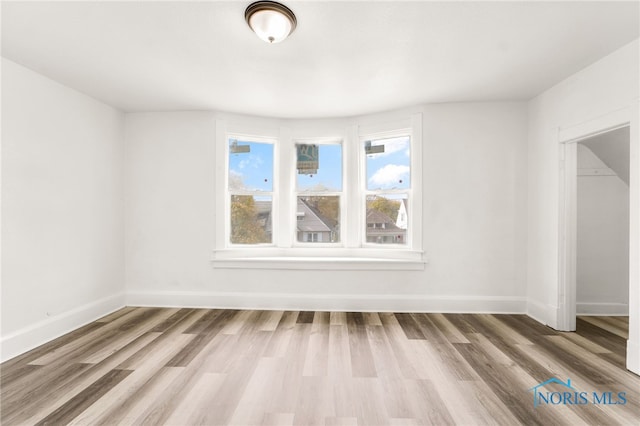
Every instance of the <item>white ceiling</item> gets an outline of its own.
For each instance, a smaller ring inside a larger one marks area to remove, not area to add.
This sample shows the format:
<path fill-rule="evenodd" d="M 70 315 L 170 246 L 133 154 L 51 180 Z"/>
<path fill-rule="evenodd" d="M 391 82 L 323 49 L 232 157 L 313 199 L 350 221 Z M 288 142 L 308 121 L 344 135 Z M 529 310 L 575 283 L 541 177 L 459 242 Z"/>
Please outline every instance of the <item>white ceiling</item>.
<path fill-rule="evenodd" d="M 226 2 L 2 2 L 2 56 L 125 111 L 194 110 L 218 110 L 276 117 L 321 117 L 357 115 L 424 103 L 499 100 L 526 100 L 639 36 L 639 2 L 400 2 L 284 1 L 298 17 L 298 27 L 291 37 L 280 44 L 268 45 L 257 38 L 245 24 L 243 12 L 250 1 Z"/>

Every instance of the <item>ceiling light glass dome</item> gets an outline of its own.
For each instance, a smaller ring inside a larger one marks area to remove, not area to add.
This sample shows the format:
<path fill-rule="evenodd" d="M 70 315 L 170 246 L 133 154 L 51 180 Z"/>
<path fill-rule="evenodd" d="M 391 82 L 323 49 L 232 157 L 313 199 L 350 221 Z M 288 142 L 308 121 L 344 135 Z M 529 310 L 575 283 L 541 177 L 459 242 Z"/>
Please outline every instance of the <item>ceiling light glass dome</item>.
<path fill-rule="evenodd" d="M 258 37 L 269 43 L 277 43 L 283 41 L 295 30 L 297 22 L 295 16 L 291 10 L 285 6 L 279 3 L 271 1 L 260 1 L 250 4 L 245 11 L 245 20 Z"/>

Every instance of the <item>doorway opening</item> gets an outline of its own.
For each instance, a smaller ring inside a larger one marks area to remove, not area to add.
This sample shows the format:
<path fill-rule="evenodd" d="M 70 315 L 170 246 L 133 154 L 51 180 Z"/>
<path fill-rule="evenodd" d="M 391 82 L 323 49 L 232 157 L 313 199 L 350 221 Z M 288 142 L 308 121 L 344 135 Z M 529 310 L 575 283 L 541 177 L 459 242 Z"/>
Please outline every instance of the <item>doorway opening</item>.
<path fill-rule="evenodd" d="M 580 333 L 592 333 L 595 340 L 600 333 L 610 334 L 610 349 L 616 348 L 616 355 L 624 359 L 628 334 L 629 294 L 629 216 L 630 128 L 626 126 L 577 141 L 576 152 L 577 177 L 576 184 L 576 331 Z"/>
<path fill-rule="evenodd" d="M 624 316 L 628 314 L 628 330 L 621 330 L 629 337 L 626 341 L 626 363 L 629 370 L 640 375 L 640 284 L 639 280 L 640 238 L 640 144 L 638 132 L 637 108 L 634 104 L 632 108 L 626 108 L 571 127 L 558 129 L 560 164 L 559 218 L 557 304 L 554 328 L 563 331 L 576 331 L 576 315 L 620 317 L 623 321 L 613 321 L 618 327 L 627 322 Z"/>
<path fill-rule="evenodd" d="M 629 210 L 630 135 L 629 126 L 620 128 L 577 141 L 576 176 L 576 314 L 586 316 L 628 316 L 629 292 Z"/>

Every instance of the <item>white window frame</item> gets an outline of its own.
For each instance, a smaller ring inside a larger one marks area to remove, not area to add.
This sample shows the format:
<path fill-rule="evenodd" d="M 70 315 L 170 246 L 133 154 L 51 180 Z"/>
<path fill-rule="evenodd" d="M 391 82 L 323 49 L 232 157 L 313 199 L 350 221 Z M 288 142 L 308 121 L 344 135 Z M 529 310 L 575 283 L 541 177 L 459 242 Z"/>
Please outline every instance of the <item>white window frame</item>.
<path fill-rule="evenodd" d="M 345 177 L 345 146 L 343 138 L 323 138 L 317 138 L 303 139 L 297 138 L 293 140 L 293 146 L 292 155 L 289 159 L 292 165 L 290 172 L 293 173 L 292 179 L 294 188 L 293 201 L 294 215 L 297 208 L 297 196 L 335 196 L 339 197 L 340 207 L 340 225 L 341 229 L 339 242 L 318 242 L 298 241 L 295 226 L 292 230 L 294 234 L 293 238 L 292 247 L 308 249 L 311 248 L 331 248 L 344 247 L 344 242 L 342 234 L 343 223 L 346 219 L 346 214 L 344 206 L 345 196 L 344 196 L 347 183 Z M 297 172 L 296 165 L 297 157 L 296 144 L 335 145 L 341 145 L 341 165 L 342 191 L 328 191 L 324 192 L 316 191 L 301 192 L 297 187 Z"/>
<path fill-rule="evenodd" d="M 240 269 L 254 268 L 261 269 L 349 270 L 422 270 L 426 262 L 422 246 L 422 113 L 414 113 L 408 119 L 371 125 L 352 125 L 327 135 L 315 137 L 312 130 L 301 132 L 294 137 L 290 128 L 279 126 L 255 126 L 250 123 L 241 123 L 220 119 L 216 120 L 215 209 L 216 236 L 212 261 L 215 268 Z M 407 237 L 407 244 L 382 244 L 366 243 L 366 162 L 362 140 L 396 136 L 400 134 L 410 135 L 411 169 L 411 192 L 409 196 L 409 219 Z M 230 227 L 230 198 L 228 194 L 228 142 L 230 134 L 242 141 L 259 142 L 274 142 L 274 168 L 272 202 L 272 244 L 248 245 L 231 245 L 229 237 Z M 340 210 L 341 222 L 340 243 L 317 243 L 297 242 L 296 231 L 297 224 L 296 209 L 297 197 L 295 161 L 296 154 L 295 143 L 342 143 L 343 183 Z"/>
<path fill-rule="evenodd" d="M 275 205 L 279 205 L 278 200 L 278 182 L 276 165 L 277 163 L 277 151 L 278 141 L 274 138 L 263 138 L 235 133 L 227 133 L 225 140 L 225 168 L 226 180 L 225 188 L 226 194 L 224 216 L 225 214 L 225 236 L 226 246 L 230 248 L 236 247 L 237 248 L 270 247 L 275 246 L 274 238 L 278 231 L 276 222 L 272 220 L 272 240 L 270 243 L 250 244 L 235 244 L 231 242 L 231 219 L 230 215 L 231 211 L 231 199 L 232 191 L 235 195 L 248 196 L 271 196 L 271 213 L 272 217 L 277 217 L 278 212 Z M 229 142 L 234 139 L 240 142 L 244 142 L 270 144 L 273 146 L 273 162 L 272 191 L 255 191 L 229 190 Z"/>
<path fill-rule="evenodd" d="M 383 244 L 366 242 L 366 223 L 362 225 L 361 229 L 363 233 L 360 238 L 363 249 L 385 253 L 388 258 L 395 258 L 414 259 L 418 257 L 424 259 L 422 235 L 422 209 L 423 201 L 422 149 L 423 145 L 422 130 L 422 113 L 415 113 L 407 120 L 358 127 L 356 148 L 360 150 L 359 158 L 359 172 L 357 201 L 360 205 L 361 217 L 364 217 L 366 222 L 366 195 L 377 191 L 367 191 L 366 170 L 366 155 L 364 155 L 364 143 L 368 140 L 375 140 L 403 136 L 408 136 L 410 140 L 410 189 L 381 191 L 385 193 L 408 193 L 408 201 L 407 244 Z"/>
<path fill-rule="evenodd" d="M 408 189 L 368 190 L 367 186 L 366 165 L 366 155 L 361 155 L 361 178 L 359 182 L 361 189 L 360 201 L 362 205 L 363 213 L 365 220 L 364 227 L 365 231 L 361 243 L 363 247 L 374 249 L 408 250 L 412 248 L 413 238 L 412 226 L 411 215 L 407 224 L 406 244 L 373 243 L 366 240 L 366 231 L 367 227 L 366 220 L 366 198 L 371 195 L 392 194 L 407 194 L 409 209 L 410 211 L 414 192 L 414 171 L 412 132 L 411 126 L 410 128 L 387 131 L 374 134 L 361 134 L 359 137 L 359 145 L 361 150 L 364 151 L 365 142 L 384 139 L 400 137 L 408 137 L 410 145 L 410 185 Z M 385 229 L 384 224 L 379 228 L 374 224 L 373 229 Z"/>

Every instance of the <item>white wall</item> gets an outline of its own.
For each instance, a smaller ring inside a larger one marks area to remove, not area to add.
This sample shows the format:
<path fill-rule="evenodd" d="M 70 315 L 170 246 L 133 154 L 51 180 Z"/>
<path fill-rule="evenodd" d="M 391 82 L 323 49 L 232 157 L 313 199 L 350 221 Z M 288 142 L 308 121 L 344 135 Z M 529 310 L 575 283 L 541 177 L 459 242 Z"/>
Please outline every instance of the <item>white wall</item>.
<path fill-rule="evenodd" d="M 531 100 L 529 105 L 528 186 L 529 191 L 528 246 L 527 291 L 529 302 L 528 313 L 552 326 L 556 324 L 558 265 L 559 160 L 558 129 L 586 121 L 607 113 L 629 106 L 638 95 L 638 40 L 611 54 Z"/>
<path fill-rule="evenodd" d="M 114 109 L 3 58 L 2 65 L 2 357 L 3 360 L 60 335 L 123 305 L 124 301 L 123 147 L 123 114 Z"/>
<path fill-rule="evenodd" d="M 616 175 L 589 175 L 587 171 L 595 169 L 601 171 L 608 167 L 589 148 L 580 143 L 578 147 L 577 208 L 577 291 L 576 297 L 578 314 L 589 315 L 615 314 L 620 315 L 628 315 L 629 287 L 629 187 Z M 606 140 L 599 143 L 606 144 Z"/>
<path fill-rule="evenodd" d="M 480 103 L 429 106 L 421 109 L 424 117 L 424 190 L 425 196 L 422 231 L 429 261 L 424 271 L 344 271 L 244 270 L 214 269 L 210 261 L 215 239 L 214 191 L 215 153 L 215 114 L 197 112 L 128 114 L 126 118 L 126 279 L 129 304 L 322 309 L 473 311 L 524 311 L 526 238 L 521 219 L 526 216 L 526 105 L 522 103 Z M 283 124 L 290 128 L 309 126 L 320 128 L 335 126 L 344 129 L 349 122 L 365 124 L 387 119 L 408 118 L 414 110 L 364 117 L 357 120 L 326 120 L 303 122 L 255 119 L 263 124 Z"/>
<path fill-rule="evenodd" d="M 638 77 L 639 73 L 639 42 L 636 40 L 570 77 L 531 100 L 529 106 L 528 183 L 528 261 L 527 276 L 528 314 L 554 327 L 558 324 L 558 265 L 559 227 L 559 159 L 558 135 L 559 129 L 581 124 L 613 112 L 628 108 L 637 114 L 637 100 L 640 94 Z M 640 326 L 634 309 L 640 309 L 638 305 L 637 279 L 632 276 L 632 289 L 630 301 L 630 308 L 632 327 L 630 340 L 633 352 L 640 338 L 636 331 Z M 634 167 L 638 168 L 635 144 L 634 128 L 632 126 L 632 139 L 631 204 L 633 209 L 638 196 L 638 187 L 634 185 Z M 634 232 L 635 226 L 632 222 L 631 230 L 633 236 L 631 243 L 632 249 L 638 237 Z"/>

